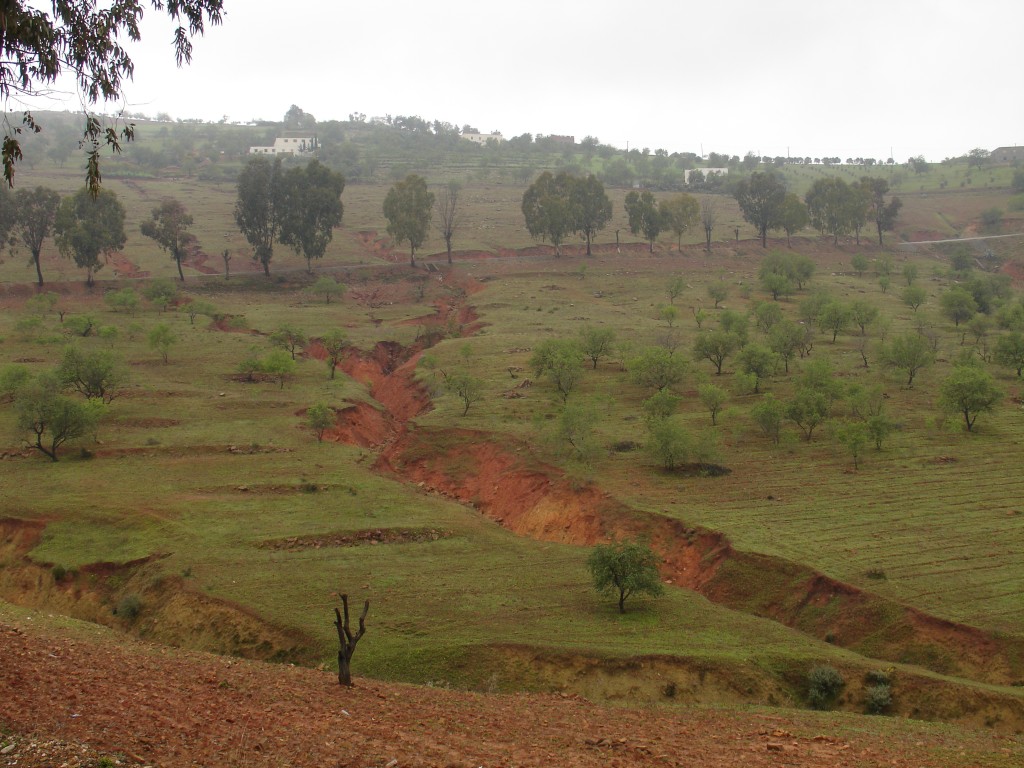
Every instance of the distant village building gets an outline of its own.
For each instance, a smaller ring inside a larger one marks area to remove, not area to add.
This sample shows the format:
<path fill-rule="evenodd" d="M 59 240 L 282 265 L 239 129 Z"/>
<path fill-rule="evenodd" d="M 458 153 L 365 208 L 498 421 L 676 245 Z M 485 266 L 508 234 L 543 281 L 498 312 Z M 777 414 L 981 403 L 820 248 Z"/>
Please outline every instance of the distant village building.
<path fill-rule="evenodd" d="M 314 153 L 319 147 L 318 139 L 315 134 L 303 132 L 287 132 L 281 136 L 275 139 L 273 146 L 265 147 L 249 147 L 249 154 L 256 154 L 276 155 L 287 154 L 303 155 Z"/>
<path fill-rule="evenodd" d="M 574 145 L 575 141 L 574 136 L 570 135 L 549 135 L 543 138 L 549 141 L 559 144 Z"/>
<path fill-rule="evenodd" d="M 990 161 L 994 163 L 1003 164 L 1010 164 L 1018 162 L 1024 162 L 1024 147 L 1020 146 L 1015 146 L 1011 147 L 1000 147 L 994 150 L 990 154 Z"/>
<path fill-rule="evenodd" d="M 701 168 L 686 170 L 684 172 L 684 183 L 689 184 L 691 174 L 698 171 L 702 173 L 705 179 L 712 175 L 728 175 L 729 169 L 726 167 L 718 167 L 714 168 Z"/>
<path fill-rule="evenodd" d="M 460 137 L 467 140 L 484 146 L 490 139 L 500 143 L 504 141 L 503 135 L 498 131 L 487 134 L 477 133 L 462 133 Z"/>

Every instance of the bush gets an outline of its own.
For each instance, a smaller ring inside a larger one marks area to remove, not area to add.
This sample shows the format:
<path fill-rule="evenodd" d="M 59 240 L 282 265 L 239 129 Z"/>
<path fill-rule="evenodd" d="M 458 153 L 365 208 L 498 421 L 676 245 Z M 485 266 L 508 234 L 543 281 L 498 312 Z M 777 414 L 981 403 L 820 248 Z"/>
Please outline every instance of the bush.
<path fill-rule="evenodd" d="M 128 621 L 134 621 L 141 614 L 142 604 L 140 598 L 136 595 L 132 594 L 124 597 L 120 600 L 114 610 L 114 614 Z"/>
<path fill-rule="evenodd" d="M 55 582 L 61 582 L 65 577 L 67 573 L 66 569 L 61 565 L 54 565 L 51 571 L 52 576 Z"/>
<path fill-rule="evenodd" d="M 888 683 L 881 683 L 867 688 L 865 698 L 865 710 L 867 714 L 877 715 L 886 713 L 891 706 L 893 701 L 891 687 Z"/>
<path fill-rule="evenodd" d="M 830 665 L 819 665 L 811 668 L 808 674 L 808 702 L 812 708 L 820 710 L 830 709 L 845 685 L 845 681 L 840 672 Z"/>

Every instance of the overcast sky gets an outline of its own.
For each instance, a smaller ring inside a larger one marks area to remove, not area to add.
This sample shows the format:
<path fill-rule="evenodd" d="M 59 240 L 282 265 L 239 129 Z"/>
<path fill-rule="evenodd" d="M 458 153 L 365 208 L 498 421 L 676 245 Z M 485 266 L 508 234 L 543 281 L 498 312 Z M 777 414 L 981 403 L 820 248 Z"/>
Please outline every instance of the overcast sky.
<path fill-rule="evenodd" d="M 679 0 L 641 0 L 611 3 L 606 0 L 528 0 L 447 4 L 408 0 L 339 3 L 333 0 L 225 0 L 225 22 L 196 41 L 192 65 L 181 70 L 174 67 L 169 25 L 153 10 L 144 21 L 142 44 L 131 48 L 137 73 L 127 90 L 126 110 L 212 120 L 280 119 L 293 103 L 320 120 L 347 119 L 349 113 L 417 115 L 513 136 L 521 133 L 591 135 L 614 146 L 736 154 L 867 157 L 904 159 L 921 153 L 932 162 L 979 147 L 1024 144 L 1024 2 L 1020 0 L 714 0 L 696 3 Z"/>

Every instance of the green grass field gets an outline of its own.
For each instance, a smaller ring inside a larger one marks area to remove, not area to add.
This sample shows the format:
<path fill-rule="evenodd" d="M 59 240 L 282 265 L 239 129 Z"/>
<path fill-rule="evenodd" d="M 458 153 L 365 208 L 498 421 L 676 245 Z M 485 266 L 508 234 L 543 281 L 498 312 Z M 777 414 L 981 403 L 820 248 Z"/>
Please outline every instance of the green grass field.
<path fill-rule="evenodd" d="M 128 208 L 127 260 L 152 277 L 171 277 L 174 262 L 138 233 L 139 223 L 164 194 L 177 195 L 196 214 L 196 232 L 215 269 L 223 247 L 234 252 L 231 280 L 187 272 L 184 294 L 212 302 L 239 330 L 219 331 L 206 319 L 146 306 L 133 316 L 115 313 L 101 300 L 104 289 L 145 284 L 101 271 L 94 291 L 82 290 L 80 276 L 47 245 L 43 270 L 69 316 L 88 314 L 119 329 L 116 340 L 80 339 L 83 348 L 113 347 L 129 365 L 130 380 L 91 440 L 69 447 L 56 465 L 33 452 L 0 460 L 0 516 L 48 522 L 32 560 L 71 569 L 102 561 L 121 563 L 164 552 L 157 570 L 313 637 L 318 658 L 333 654 L 332 612 L 339 591 L 371 600 L 370 629 L 355 661 L 360 673 L 419 682 L 485 685 L 506 645 L 612 657 L 660 655 L 787 676 L 817 661 L 861 670 L 877 663 L 770 621 L 728 609 L 678 588 L 659 600 L 637 599 L 623 618 L 589 587 L 585 548 L 515 537 L 471 508 L 375 471 L 373 450 L 315 440 L 299 414 L 316 401 L 340 407 L 373 400 L 366 384 L 341 374 L 330 382 L 323 362 L 303 360 L 287 385 L 236 381 L 236 368 L 250 350 L 269 351 L 268 334 L 287 321 L 315 337 L 341 327 L 360 351 L 383 339 L 411 345 L 436 305 L 459 302 L 464 285 L 481 327 L 473 336 L 448 338 L 429 350 L 432 367 L 420 363 L 417 375 L 434 393 L 433 408 L 416 419 L 418 427 L 479 429 L 631 507 L 724 533 L 737 549 L 781 557 L 908 606 L 993 633 L 1024 637 L 1022 484 L 1017 468 L 1024 431 L 1019 382 L 1010 370 L 988 365 L 1007 396 L 968 433 L 937 409 L 937 389 L 962 347 L 958 330 L 939 314 L 938 297 L 953 281 L 940 251 L 902 251 L 832 244 L 808 235 L 793 244 L 817 262 L 811 288 L 876 305 L 895 333 L 912 332 L 922 319 L 938 336 L 937 364 L 921 372 L 912 389 L 877 361 L 877 331 L 869 328 L 869 368 L 864 369 L 856 332 L 816 336 L 812 359 L 829 359 L 839 381 L 881 384 L 888 414 L 902 426 L 879 451 L 866 450 L 859 470 L 824 425 L 806 442 L 789 423 L 778 446 L 762 435 L 749 414 L 758 396 L 733 392 L 735 359 L 718 378 L 708 361 L 690 360 L 679 410 L 691 434 L 712 436 L 725 477 L 666 474 L 645 451 L 612 451 L 614 443 L 646 441 L 640 405 L 649 394 L 622 372 L 622 359 L 648 345 L 671 343 L 688 358 L 698 329 L 692 312 L 702 308 L 712 329 L 725 308 L 744 313 L 768 297 L 756 280 L 762 250 L 756 241 L 729 242 L 739 211 L 726 199 L 713 253 L 662 241 L 652 256 L 631 236 L 620 255 L 607 245 L 624 220 L 602 233 L 595 257 L 531 255 L 460 259 L 451 278 L 429 273 L 421 298 L 403 267 L 388 267 L 361 232 L 384 232 L 380 206 L 387 186 L 353 185 L 344 191 L 345 221 L 321 265 L 349 283 L 347 297 L 326 305 L 306 292 L 305 262 L 279 246 L 269 280 L 243 273 L 245 247 L 231 217 L 234 189 L 223 183 L 108 179 Z M 582 463 L 550 437 L 561 403 L 543 378 L 514 399 L 502 395 L 534 375 L 528 359 L 542 339 L 574 336 L 585 324 L 615 329 L 620 353 L 589 370 L 570 397 L 595 412 L 594 454 Z M 58 362 L 67 339 L 55 314 L 26 329 L 32 271 L 16 256 L 0 266 L 0 369 L 13 363 L 43 371 Z M 455 249 L 490 252 L 531 247 L 519 210 L 522 187 L 478 183 L 467 188 L 466 222 Z M 966 232 L 979 211 L 1007 198 L 1006 190 L 911 197 L 898 231 Z M 293 537 L 403 528 L 437 530 L 438 540 L 299 549 L 267 549 L 260 543 Z M 483 398 L 462 418 L 462 404 L 438 384 L 438 370 L 470 372 L 482 381 Z M 883 294 L 873 269 L 858 277 L 849 264 L 855 252 L 894 260 L 893 287 Z M 717 382 L 732 392 L 715 428 L 695 395 L 702 381 Z M 915 263 L 927 300 L 915 313 L 899 299 L 900 268 Z M 166 365 L 146 343 L 147 331 L 163 321 L 179 335 Z M 78 181 L 70 171 L 39 170 L 19 175 L 19 182 L 72 190 Z M 0 453 L 23 453 L 11 406 L 0 403 Z M 669 280 L 679 274 L 687 280 L 673 329 L 660 316 Z M 798 359 L 766 383 L 766 390 L 787 399 L 804 363 Z M 721 279 L 730 289 L 722 309 L 714 309 L 706 285 Z M 795 319 L 806 290 L 780 302 L 785 316 Z M 1020 241 L 1001 241 L 1001 256 L 1020 258 Z M 421 253 L 440 263 L 441 239 L 436 236 Z M 613 193 L 620 220 L 622 190 Z"/>

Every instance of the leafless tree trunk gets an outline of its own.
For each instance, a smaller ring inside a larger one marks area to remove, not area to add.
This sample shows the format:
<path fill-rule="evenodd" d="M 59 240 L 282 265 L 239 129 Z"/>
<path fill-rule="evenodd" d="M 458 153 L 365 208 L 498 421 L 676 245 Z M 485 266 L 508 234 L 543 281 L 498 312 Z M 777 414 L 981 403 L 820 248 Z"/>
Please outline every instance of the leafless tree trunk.
<path fill-rule="evenodd" d="M 461 223 L 461 211 L 459 207 L 461 187 L 457 182 L 452 181 L 447 184 L 437 199 L 438 219 L 438 228 L 446 243 L 448 264 L 452 264 L 452 239 L 455 232 Z"/>
<path fill-rule="evenodd" d="M 336 616 L 335 622 L 339 640 L 338 663 L 338 679 L 340 685 L 351 686 L 350 662 L 355 650 L 356 645 L 365 632 L 365 619 L 369 609 L 369 600 L 365 601 L 363 610 L 359 618 L 359 629 L 354 635 L 350 629 L 347 594 L 341 594 L 343 613 L 336 608 L 334 609 Z"/>
<path fill-rule="evenodd" d="M 711 250 L 712 231 L 717 221 L 717 209 L 716 202 L 711 196 L 706 196 L 701 199 L 701 206 L 700 213 L 701 221 L 705 231 L 706 237 L 706 249 L 709 253 Z"/>
<path fill-rule="evenodd" d="M 222 254 L 222 258 L 224 263 L 225 273 L 225 280 L 229 280 L 229 265 L 231 260 L 231 256 L 229 250 L 225 249 Z"/>

